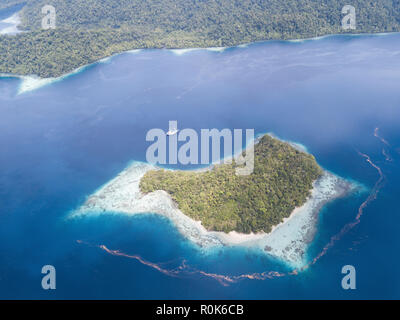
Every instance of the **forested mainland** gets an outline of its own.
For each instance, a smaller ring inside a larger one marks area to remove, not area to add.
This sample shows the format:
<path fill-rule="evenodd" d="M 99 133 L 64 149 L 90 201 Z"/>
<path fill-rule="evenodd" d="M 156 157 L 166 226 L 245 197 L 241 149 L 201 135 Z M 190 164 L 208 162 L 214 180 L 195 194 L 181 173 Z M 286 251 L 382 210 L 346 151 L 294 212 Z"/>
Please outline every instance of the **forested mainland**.
<path fill-rule="evenodd" d="M 262 40 L 307 38 L 329 34 L 350 33 L 400 32 L 400 0 L 252 0 L 0 0 L 0 9 L 6 9 L 16 5 L 25 4 L 19 14 L 23 23 L 19 26 L 23 32 L 13 36 L 9 35 L 0 36 L 0 73 L 27 75 L 35 74 L 41 77 L 56 77 L 82 66 L 119 52 L 139 48 L 179 48 L 232 46 Z M 356 8 L 357 26 L 356 30 L 345 30 L 341 29 L 342 8 L 349 3 Z M 56 10 L 56 30 L 42 30 L 41 23 L 44 16 L 41 10 L 44 5 L 52 5 Z"/>

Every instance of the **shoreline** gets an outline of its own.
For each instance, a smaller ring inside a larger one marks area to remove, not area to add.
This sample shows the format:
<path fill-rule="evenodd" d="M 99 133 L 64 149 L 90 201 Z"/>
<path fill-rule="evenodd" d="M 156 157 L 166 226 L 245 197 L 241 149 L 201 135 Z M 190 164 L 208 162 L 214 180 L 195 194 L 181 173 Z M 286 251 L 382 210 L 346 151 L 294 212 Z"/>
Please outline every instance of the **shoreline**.
<path fill-rule="evenodd" d="M 13 35 L 23 32 L 17 28 L 21 23 L 21 19 L 19 15 L 19 12 L 18 12 L 5 19 L 0 21 L 0 23 L 4 23 L 8 25 L 10 25 L 1 30 L 0 31 L 0 36 L 3 35 Z"/>
<path fill-rule="evenodd" d="M 65 79 L 69 77 L 80 73 L 89 67 L 99 63 L 105 63 L 114 57 L 126 53 L 137 53 L 148 50 L 164 50 L 169 51 L 177 56 L 181 56 L 194 51 L 206 51 L 218 53 L 222 53 L 227 50 L 232 48 L 243 49 L 253 45 L 268 43 L 275 43 L 284 42 L 296 44 L 296 43 L 300 44 L 305 42 L 322 40 L 337 37 L 360 37 L 371 36 L 376 37 L 400 34 L 400 32 L 388 32 L 384 33 L 358 33 L 357 34 L 349 33 L 330 34 L 308 38 L 280 40 L 262 40 L 225 47 L 212 47 L 204 48 L 200 47 L 188 48 L 138 48 L 122 51 L 81 66 L 65 74 L 55 77 L 42 78 L 36 75 L 21 75 L 9 73 L 0 73 L 0 80 L 3 78 L 16 78 L 22 81 L 18 90 L 18 95 L 28 92 L 33 91 L 45 86 Z M 18 33 L 24 31 L 18 30 Z M 12 16 L 19 14 L 17 13 Z"/>
<path fill-rule="evenodd" d="M 313 240 L 317 231 L 317 224 L 321 210 L 326 204 L 338 199 L 346 196 L 356 189 L 356 185 L 328 171 L 324 170 L 324 175 L 317 179 L 314 183 L 311 195 L 303 206 L 294 209 L 289 217 L 283 219 L 281 223 L 273 227 L 270 233 L 248 234 L 242 234 L 235 232 L 231 232 L 227 234 L 221 233 L 216 235 L 229 245 L 235 245 L 258 248 L 277 258 L 290 263 L 292 266 L 301 267 L 306 264 L 305 257 L 306 250 L 308 246 Z"/>
<path fill-rule="evenodd" d="M 134 54 L 138 53 L 142 51 L 141 49 L 135 49 L 133 50 L 125 51 L 99 60 L 95 62 L 79 67 L 71 72 L 58 77 L 45 78 L 41 78 L 35 75 L 23 75 L 4 73 L 0 73 L 0 80 L 3 78 L 10 78 L 17 79 L 21 80 L 18 90 L 17 95 L 36 90 L 51 84 L 56 83 L 78 74 L 84 71 L 88 68 L 97 64 L 106 63 L 115 56 L 124 53 L 129 53 Z"/>
<path fill-rule="evenodd" d="M 88 215 L 119 214 L 135 215 L 140 214 L 158 214 L 169 219 L 181 234 L 188 240 L 195 244 L 201 249 L 225 246 L 234 246 L 252 248 L 276 258 L 294 267 L 302 267 L 306 262 L 306 249 L 314 238 L 319 214 L 324 205 L 338 198 L 346 196 L 356 188 L 354 183 L 325 170 L 322 176 L 314 182 L 310 197 L 303 206 L 294 209 L 290 215 L 279 224 L 273 227 L 269 233 L 243 234 L 233 231 L 228 233 L 209 231 L 198 221 L 194 220 L 180 211 L 167 192 L 160 190 L 147 194 L 141 193 L 139 185 L 141 179 L 147 171 L 160 169 L 158 167 L 142 162 L 133 162 L 114 178 L 91 194 L 79 208 L 68 214 L 67 218 L 83 217 Z M 194 169 L 194 171 L 213 168 L 211 164 L 209 168 Z"/>

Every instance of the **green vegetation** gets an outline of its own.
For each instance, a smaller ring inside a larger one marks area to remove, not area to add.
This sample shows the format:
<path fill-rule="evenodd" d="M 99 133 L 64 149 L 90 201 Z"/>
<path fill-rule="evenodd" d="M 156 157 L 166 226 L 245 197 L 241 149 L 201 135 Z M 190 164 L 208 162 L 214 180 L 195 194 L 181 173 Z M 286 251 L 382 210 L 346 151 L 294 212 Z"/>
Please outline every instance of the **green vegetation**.
<path fill-rule="evenodd" d="M 321 35 L 348 32 L 341 29 L 341 9 L 349 1 L 341 0 L 167 0 L 26 0 L 2 0 L 0 8 L 6 8 L 19 3 L 26 3 L 21 13 L 23 30 L 30 31 L 15 36 L 0 36 L 0 72 L 22 74 L 36 74 L 42 77 L 59 76 L 81 66 L 121 51 L 137 48 L 172 48 L 229 46 L 261 40 L 307 38 Z M 356 33 L 371 32 L 387 32 L 400 31 L 400 2 L 396 0 L 352 0 L 351 4 L 357 9 L 357 26 Z M 42 8 L 46 4 L 54 5 L 57 13 L 57 30 L 41 30 Z"/>
<path fill-rule="evenodd" d="M 273 226 L 278 224 L 288 217 L 295 208 L 304 204 L 310 194 L 313 182 L 323 173 L 313 156 L 299 151 L 290 145 L 265 134 L 255 146 L 255 163 L 254 172 L 247 176 L 239 176 L 235 174 L 236 164 L 221 164 L 206 172 L 158 170 L 153 170 L 146 173 L 140 182 L 141 191 L 147 193 L 159 190 L 163 190 L 170 194 L 173 200 L 177 203 L 180 210 L 193 219 L 202 221 L 203 226 L 210 230 L 227 232 L 236 231 L 244 233 L 257 232 L 269 232 Z"/>

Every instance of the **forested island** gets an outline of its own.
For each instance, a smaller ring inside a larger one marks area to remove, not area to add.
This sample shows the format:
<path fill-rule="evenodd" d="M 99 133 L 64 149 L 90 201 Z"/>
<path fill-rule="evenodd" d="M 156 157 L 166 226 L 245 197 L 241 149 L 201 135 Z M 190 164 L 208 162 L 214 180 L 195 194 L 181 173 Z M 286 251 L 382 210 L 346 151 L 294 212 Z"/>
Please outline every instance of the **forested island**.
<path fill-rule="evenodd" d="M 119 52 L 139 48 L 179 48 L 232 46 L 257 41 L 275 39 L 294 39 L 349 32 L 358 33 L 394 32 L 400 30 L 400 2 L 396 0 L 378 0 L 372 1 L 354 0 L 349 3 L 356 8 L 357 18 L 357 30 L 345 30 L 341 29 L 342 7 L 348 3 L 342 0 L 195 0 L 3 0 L 0 4 L 0 10 L 20 4 L 25 4 L 20 13 L 22 23 L 20 27 L 25 32 L 12 36 L 0 36 L 0 73 L 27 75 L 35 74 L 41 77 L 56 77 L 82 66 Z M 56 8 L 57 26 L 56 30 L 42 30 L 41 23 L 43 16 L 41 10 L 44 5 L 52 5 Z"/>
<path fill-rule="evenodd" d="M 149 193 L 159 190 L 166 191 L 182 212 L 195 220 L 200 221 L 205 228 L 210 231 L 221 231 L 226 233 L 233 231 L 244 233 L 270 232 L 272 228 L 280 223 L 292 213 L 295 208 L 303 205 L 309 196 L 314 182 L 324 173 L 312 155 L 300 151 L 289 144 L 265 134 L 254 146 L 254 172 L 247 176 L 240 176 L 235 174 L 236 165 L 234 161 L 230 164 L 222 164 L 214 166 L 210 170 L 201 172 L 195 171 L 149 170 L 140 180 L 140 190 L 144 193 Z"/>

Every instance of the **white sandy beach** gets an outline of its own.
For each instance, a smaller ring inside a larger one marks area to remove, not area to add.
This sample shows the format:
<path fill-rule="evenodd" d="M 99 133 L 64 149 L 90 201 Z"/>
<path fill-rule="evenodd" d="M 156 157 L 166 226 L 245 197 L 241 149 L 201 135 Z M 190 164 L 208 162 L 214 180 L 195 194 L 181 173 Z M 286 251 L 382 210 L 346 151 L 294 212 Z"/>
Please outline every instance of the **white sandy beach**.
<path fill-rule="evenodd" d="M 214 52 L 223 52 L 229 47 L 211 47 L 209 48 L 195 48 L 177 49 L 167 49 L 169 50 L 173 53 L 179 56 L 188 53 L 200 50 L 204 50 Z"/>
<path fill-rule="evenodd" d="M 180 211 L 167 193 L 163 191 L 158 191 L 145 195 L 140 192 L 139 184 L 140 180 L 147 171 L 157 169 L 150 164 L 135 162 L 116 177 L 87 198 L 86 202 L 68 217 L 73 218 L 88 215 L 111 214 L 127 214 L 131 215 L 138 214 L 154 213 L 162 215 L 170 219 L 181 233 L 188 239 L 203 248 L 208 248 L 218 246 L 241 246 L 257 248 L 296 267 L 302 266 L 305 262 L 305 250 L 315 234 L 316 224 L 318 213 L 324 204 L 348 192 L 349 188 L 348 182 L 328 172 L 315 182 L 311 197 L 303 206 L 294 210 L 290 217 L 276 227 L 268 234 L 240 234 L 234 231 L 228 234 L 220 232 L 211 232 L 206 230 L 199 221 L 195 221 L 184 214 Z"/>

